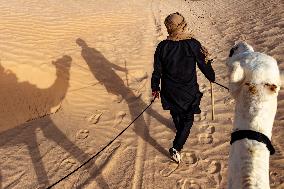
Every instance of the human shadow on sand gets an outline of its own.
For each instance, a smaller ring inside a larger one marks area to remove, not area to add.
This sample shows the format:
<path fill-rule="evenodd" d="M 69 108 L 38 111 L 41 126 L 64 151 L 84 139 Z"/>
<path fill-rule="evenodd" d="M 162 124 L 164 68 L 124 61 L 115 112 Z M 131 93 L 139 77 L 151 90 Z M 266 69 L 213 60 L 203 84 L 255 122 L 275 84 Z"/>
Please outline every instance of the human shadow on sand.
<path fill-rule="evenodd" d="M 78 38 L 76 42 L 82 49 L 81 54 L 87 64 L 95 79 L 99 81 L 105 87 L 106 91 L 115 95 L 121 95 L 128 105 L 129 111 L 131 115 L 131 120 L 134 120 L 148 105 L 143 101 L 139 98 L 137 98 L 131 89 L 125 85 L 122 79 L 115 73 L 114 69 L 120 71 L 126 72 L 126 69 L 112 63 L 106 59 L 102 53 L 95 49 L 88 46 L 86 42 L 82 39 Z M 134 129 L 135 133 L 139 136 L 146 142 L 153 146 L 157 151 L 166 156 L 168 156 L 168 151 L 163 148 L 155 139 L 150 136 L 148 127 L 146 123 L 145 119 L 142 114 L 142 116 L 134 122 Z M 150 107 L 146 112 L 157 120 L 161 123 L 167 126 L 173 130 L 173 128 L 169 126 L 169 120 L 163 117 L 155 111 Z"/>
<path fill-rule="evenodd" d="M 85 161 L 91 157 L 72 142 L 55 124 L 49 114 L 40 119 L 34 120 L 5 131 L 0 134 L 0 146 L 2 149 L 17 146 L 17 151 L 7 153 L 15 157 L 9 157 L 10 158 L 15 158 L 21 161 L 22 154 L 19 152 L 25 153 L 19 149 L 21 149 L 21 144 L 26 145 L 28 151 L 36 174 L 38 183 L 30 182 L 28 186 L 22 186 L 23 188 L 27 187 L 32 188 L 45 188 L 65 175 L 56 176 L 56 179 L 53 172 L 49 175 L 47 169 L 43 162 L 43 159 L 46 154 L 54 152 L 57 146 L 63 149 L 72 157 L 82 164 Z M 33 85 L 27 82 L 18 82 L 16 75 L 10 72 L 5 72 L 4 68 L 0 65 L 0 74 L 1 78 L 5 78 L 11 87 L 9 92 L 15 92 L 22 91 L 23 93 L 27 92 L 30 94 L 37 94 L 42 99 L 47 99 L 46 106 L 50 109 L 59 105 L 65 96 L 69 86 L 70 70 L 72 59 L 71 57 L 66 55 L 52 63 L 56 68 L 56 79 L 52 85 L 52 86 L 46 89 L 40 89 Z M 101 175 L 98 184 L 101 188 L 109 188 L 107 183 Z M 9 188 L 14 188 L 20 181 L 14 180 L 2 187 Z M 56 162 L 52 165 L 47 165 L 57 172 L 60 168 L 57 162 L 62 160 L 52 159 Z M 9 166 L 0 160 L 3 163 L 2 170 L 8 169 Z M 38 134 L 41 134 L 46 138 L 39 141 Z M 1 179 L 3 183 L 3 176 L 0 175 L 0 188 L 2 188 Z M 99 168 L 94 168 L 94 165 L 90 174 L 95 170 L 100 172 Z M 67 155 L 59 149 L 58 152 L 62 154 L 62 156 Z M 51 140 L 48 143 L 42 144 L 46 139 Z M 68 174 L 73 168 L 69 169 L 63 174 Z M 25 101 L 25 95 L 22 96 L 20 100 Z M 48 179 L 48 175 L 53 177 L 52 181 Z M 46 144 L 50 147 L 41 146 Z M 62 157 L 58 155 L 56 156 L 62 158 Z M 27 104 L 25 105 L 29 106 L 31 105 Z M 21 162 L 24 164 L 27 162 Z"/>

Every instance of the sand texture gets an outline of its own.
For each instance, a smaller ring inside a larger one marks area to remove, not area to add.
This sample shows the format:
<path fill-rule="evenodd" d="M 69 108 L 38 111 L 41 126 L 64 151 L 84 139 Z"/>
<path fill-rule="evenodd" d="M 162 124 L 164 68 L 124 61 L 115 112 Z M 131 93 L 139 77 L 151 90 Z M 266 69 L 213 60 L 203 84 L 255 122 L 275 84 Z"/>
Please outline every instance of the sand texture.
<path fill-rule="evenodd" d="M 284 2 L 280 0 L 180 0 L 130 0 L 90 1 L 66 0 L 62 1 L 48 0 L 1 0 L 0 9 L 0 170 L 0 188 L 27 189 L 45 188 L 76 168 L 101 149 L 131 122 L 150 103 L 151 97 L 150 81 L 153 68 L 153 55 L 157 44 L 168 36 L 163 21 L 168 14 L 178 11 L 184 15 L 194 36 L 208 48 L 215 60 L 213 66 L 219 83 L 228 84 L 227 70 L 225 64 L 230 48 L 237 40 L 245 40 L 258 51 L 273 56 L 278 62 L 280 70 L 284 73 Z M 229 144 L 234 112 L 234 101 L 226 90 L 214 84 L 215 108 L 215 121 L 211 120 L 210 84 L 198 70 L 198 78 L 200 89 L 204 94 L 201 104 L 202 113 L 197 115 L 188 140 L 182 152 L 183 162 L 178 166 L 170 161 L 168 152 L 175 134 L 175 129 L 169 112 L 162 110 L 160 100 L 156 101 L 129 129 L 96 158 L 53 188 L 61 188 L 109 189 L 124 188 L 145 189 L 226 189 L 228 164 Z M 278 107 L 273 129 L 272 141 L 277 153 L 270 158 L 270 178 L 271 188 L 278 189 L 284 188 L 284 140 L 283 136 L 284 114 L 284 87 L 278 95 Z"/>

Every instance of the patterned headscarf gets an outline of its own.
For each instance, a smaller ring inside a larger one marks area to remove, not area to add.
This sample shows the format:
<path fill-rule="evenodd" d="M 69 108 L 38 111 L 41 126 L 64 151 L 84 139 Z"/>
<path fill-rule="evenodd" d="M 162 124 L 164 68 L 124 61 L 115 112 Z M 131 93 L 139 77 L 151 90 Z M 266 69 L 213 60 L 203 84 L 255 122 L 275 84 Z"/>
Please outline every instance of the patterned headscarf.
<path fill-rule="evenodd" d="M 177 41 L 182 40 L 189 39 L 193 38 L 193 36 L 190 32 L 189 34 L 187 22 L 186 23 L 185 19 L 180 13 L 176 12 L 177 13 L 173 13 L 167 16 L 164 22 L 165 25 L 167 29 L 167 31 L 169 35 L 167 38 L 169 40 Z M 203 46 L 201 46 L 201 52 L 204 54 L 205 58 L 205 62 L 208 63 L 209 61 L 209 59 L 211 63 L 213 61 L 209 58 L 210 56 L 210 55 L 207 49 Z"/>
<path fill-rule="evenodd" d="M 189 33 L 187 24 L 184 17 L 179 13 L 177 12 L 175 13 L 173 13 L 167 16 L 164 22 L 165 25 L 167 29 L 169 35 L 167 38 L 167 39 L 175 41 L 183 40 L 192 38 L 192 34 Z"/>

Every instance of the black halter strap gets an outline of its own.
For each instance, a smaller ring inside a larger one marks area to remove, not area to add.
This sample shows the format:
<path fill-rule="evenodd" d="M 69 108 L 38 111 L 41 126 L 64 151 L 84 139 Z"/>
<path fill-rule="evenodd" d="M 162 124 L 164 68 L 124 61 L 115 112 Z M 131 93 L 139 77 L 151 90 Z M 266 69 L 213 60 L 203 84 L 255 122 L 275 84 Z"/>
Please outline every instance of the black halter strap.
<path fill-rule="evenodd" d="M 270 155 L 273 155 L 275 152 L 275 150 L 272 144 L 271 143 L 270 139 L 265 135 L 259 132 L 254 131 L 250 130 L 240 130 L 233 132 L 231 135 L 231 139 L 230 144 L 234 143 L 235 141 L 240 140 L 245 138 L 258 141 L 263 143 L 267 145 L 266 146 L 270 152 Z"/>

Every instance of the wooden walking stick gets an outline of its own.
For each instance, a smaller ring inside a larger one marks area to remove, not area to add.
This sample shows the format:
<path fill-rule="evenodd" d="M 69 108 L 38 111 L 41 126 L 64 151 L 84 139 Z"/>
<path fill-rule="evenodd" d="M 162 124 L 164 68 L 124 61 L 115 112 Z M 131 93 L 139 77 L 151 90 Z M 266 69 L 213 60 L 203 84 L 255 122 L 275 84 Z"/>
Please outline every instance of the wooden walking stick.
<path fill-rule="evenodd" d="M 124 60 L 125 67 L 126 73 L 125 71 L 126 76 L 126 80 L 127 88 L 129 86 L 128 81 L 128 71 L 126 65 L 126 60 Z"/>
<path fill-rule="evenodd" d="M 212 113 L 212 120 L 216 119 L 215 118 L 214 105 L 214 94 L 212 82 L 210 82 L 211 92 L 211 99 Z"/>

